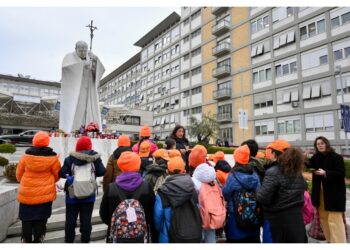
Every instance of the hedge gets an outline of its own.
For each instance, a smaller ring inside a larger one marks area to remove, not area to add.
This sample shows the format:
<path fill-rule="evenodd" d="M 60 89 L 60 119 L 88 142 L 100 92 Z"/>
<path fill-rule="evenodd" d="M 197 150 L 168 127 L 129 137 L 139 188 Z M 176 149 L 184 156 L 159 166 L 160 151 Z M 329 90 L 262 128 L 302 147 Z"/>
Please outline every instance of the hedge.
<path fill-rule="evenodd" d="M 11 153 L 11 154 L 16 152 L 16 147 L 12 144 L 0 144 L 0 153 Z"/>
<path fill-rule="evenodd" d="M 4 158 L 5 157 L 0 156 L 0 166 L 5 166 L 9 164 L 9 163 L 8 159 Z"/>
<path fill-rule="evenodd" d="M 221 147 L 211 146 L 212 147 L 208 147 L 208 154 L 213 154 L 219 151 L 223 151 L 226 154 L 233 154 L 234 150 L 234 148 Z"/>

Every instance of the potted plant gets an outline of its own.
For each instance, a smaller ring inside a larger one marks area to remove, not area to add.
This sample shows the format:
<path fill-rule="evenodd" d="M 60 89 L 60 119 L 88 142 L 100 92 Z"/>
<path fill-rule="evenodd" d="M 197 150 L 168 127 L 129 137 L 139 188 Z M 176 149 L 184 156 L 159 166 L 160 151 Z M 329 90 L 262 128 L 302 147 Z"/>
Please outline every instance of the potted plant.
<path fill-rule="evenodd" d="M 0 144 L 0 156 L 1 156 L 9 160 L 10 162 L 11 160 L 11 155 L 16 152 L 16 147 L 12 144 Z"/>
<path fill-rule="evenodd" d="M 3 173 L 5 177 L 9 180 L 13 182 L 18 182 L 16 177 L 16 173 L 17 163 L 11 163 L 7 165 L 6 165 L 4 169 L 4 173 Z"/>

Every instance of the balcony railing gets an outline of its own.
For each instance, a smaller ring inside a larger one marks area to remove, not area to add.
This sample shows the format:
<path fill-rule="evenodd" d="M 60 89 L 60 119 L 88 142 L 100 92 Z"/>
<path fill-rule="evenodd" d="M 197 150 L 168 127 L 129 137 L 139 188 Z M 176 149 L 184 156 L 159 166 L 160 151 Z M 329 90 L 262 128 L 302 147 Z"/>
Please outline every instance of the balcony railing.
<path fill-rule="evenodd" d="M 223 20 L 221 21 L 212 27 L 212 34 L 216 36 L 219 36 L 229 31 L 231 26 L 229 21 L 225 20 Z"/>
<path fill-rule="evenodd" d="M 231 46 L 229 42 L 225 42 L 213 48 L 212 53 L 215 56 L 222 56 L 226 54 L 230 53 L 231 49 Z"/>
<path fill-rule="evenodd" d="M 231 122 L 232 120 L 232 114 L 230 113 L 221 113 L 217 114 L 217 120 L 220 122 Z"/>
<path fill-rule="evenodd" d="M 231 66 L 227 65 L 222 65 L 224 66 L 220 66 L 214 69 L 213 70 L 213 77 L 218 78 L 222 78 L 230 75 L 231 73 Z"/>
<path fill-rule="evenodd" d="M 224 99 L 228 99 L 231 98 L 232 94 L 232 89 L 230 88 L 223 88 L 225 89 L 221 89 L 213 91 L 213 99 L 220 100 Z"/>
<path fill-rule="evenodd" d="M 227 11 L 229 7 L 226 7 L 222 6 L 220 7 L 212 7 L 212 14 L 217 16 L 226 11 L 226 9 Z"/>

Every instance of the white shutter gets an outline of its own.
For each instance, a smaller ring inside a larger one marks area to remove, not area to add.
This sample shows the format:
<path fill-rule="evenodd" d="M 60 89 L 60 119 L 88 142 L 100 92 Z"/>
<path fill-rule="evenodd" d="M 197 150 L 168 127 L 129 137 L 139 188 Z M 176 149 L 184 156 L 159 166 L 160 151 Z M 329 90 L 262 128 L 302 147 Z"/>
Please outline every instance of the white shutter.
<path fill-rule="evenodd" d="M 320 96 L 320 89 L 321 91 L 320 86 L 320 84 L 316 84 L 312 85 L 311 97 L 314 98 L 319 98 Z"/>
<path fill-rule="evenodd" d="M 304 86 L 303 89 L 303 97 L 304 101 L 306 99 L 310 99 L 311 97 L 311 87 L 309 84 L 308 86 Z"/>
<path fill-rule="evenodd" d="M 291 43 L 295 41 L 295 31 L 294 30 L 289 32 L 288 31 L 287 38 L 287 43 Z"/>
<path fill-rule="evenodd" d="M 327 127 L 334 127 L 334 123 L 333 114 L 325 114 L 324 117 L 324 126 Z"/>
<path fill-rule="evenodd" d="M 251 57 L 255 57 L 257 54 L 257 47 L 259 46 L 252 46 L 251 51 Z"/>
<path fill-rule="evenodd" d="M 314 121 L 313 116 L 306 116 L 305 119 L 305 127 L 306 129 L 310 128 L 314 128 Z"/>
<path fill-rule="evenodd" d="M 278 49 L 280 46 L 279 40 L 279 36 L 278 36 L 274 38 L 274 42 L 273 47 L 274 49 Z"/>
<path fill-rule="evenodd" d="M 268 121 L 267 125 L 267 129 L 268 131 L 272 131 L 273 133 L 274 129 L 274 121 Z"/>
<path fill-rule="evenodd" d="M 287 41 L 287 34 L 282 34 L 280 37 L 280 46 L 282 46 L 286 45 Z"/>
<path fill-rule="evenodd" d="M 264 44 L 260 44 L 256 47 L 258 47 L 256 55 L 261 55 L 263 52 L 263 48 Z"/>
<path fill-rule="evenodd" d="M 299 101 L 299 94 L 298 89 L 294 89 L 293 91 L 292 89 L 291 97 L 291 101 Z"/>
<path fill-rule="evenodd" d="M 285 90 L 283 94 L 283 103 L 290 103 L 291 98 L 291 94 L 290 90 Z"/>

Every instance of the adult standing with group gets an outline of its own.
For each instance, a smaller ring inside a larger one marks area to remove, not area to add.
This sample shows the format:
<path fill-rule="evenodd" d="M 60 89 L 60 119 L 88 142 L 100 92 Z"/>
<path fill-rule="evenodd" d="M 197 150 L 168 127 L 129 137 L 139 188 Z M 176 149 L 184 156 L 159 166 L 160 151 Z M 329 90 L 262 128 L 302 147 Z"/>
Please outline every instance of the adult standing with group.
<path fill-rule="evenodd" d="M 186 164 L 187 167 L 188 165 L 188 158 L 190 151 L 189 142 L 187 138 L 186 137 L 186 133 L 185 128 L 181 125 L 176 125 L 171 134 L 170 137 L 176 141 L 176 149 L 180 151 L 181 153 L 181 155 Z"/>
<path fill-rule="evenodd" d="M 326 240 L 331 243 L 346 243 L 346 236 L 343 218 L 343 214 L 346 208 L 346 199 L 345 172 L 344 161 L 341 155 L 337 154 L 331 146 L 327 138 L 319 135 L 314 142 L 315 153 L 310 160 L 310 168 L 314 169 L 312 176 L 312 203 L 317 209 L 320 216 L 320 221 Z"/>

